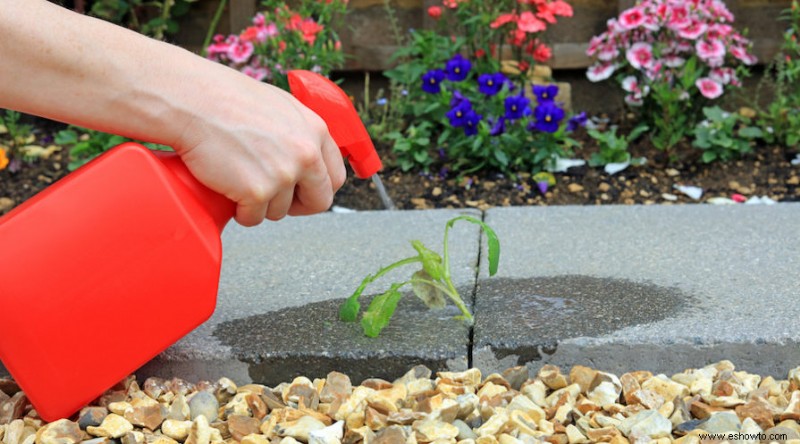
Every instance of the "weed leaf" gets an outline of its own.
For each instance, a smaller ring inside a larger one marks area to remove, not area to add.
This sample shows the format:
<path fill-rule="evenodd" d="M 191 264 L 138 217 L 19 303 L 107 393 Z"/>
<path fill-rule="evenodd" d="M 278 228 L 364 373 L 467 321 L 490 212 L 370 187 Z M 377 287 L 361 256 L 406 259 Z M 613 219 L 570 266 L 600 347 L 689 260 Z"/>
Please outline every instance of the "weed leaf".
<path fill-rule="evenodd" d="M 431 283 L 432 279 L 430 275 L 423 269 L 414 273 L 412 277 L 412 289 L 415 295 L 424 302 L 427 307 L 433 309 L 437 309 L 444 308 L 446 304 L 445 294 L 438 288 Z"/>
<path fill-rule="evenodd" d="M 383 328 L 387 325 L 393 314 L 402 295 L 398 290 L 403 284 L 392 284 L 391 288 L 384 293 L 374 298 L 369 307 L 362 317 L 361 324 L 365 335 L 369 337 L 377 337 Z"/>
<path fill-rule="evenodd" d="M 354 293 L 349 297 L 345 301 L 341 306 L 339 314 L 342 321 L 349 322 L 353 322 L 355 321 L 360 310 L 360 304 L 358 300 L 366 287 L 373 279 L 373 275 L 368 275 L 361 283 Z"/>
<path fill-rule="evenodd" d="M 499 264 L 500 248 L 499 240 L 493 229 L 483 222 L 471 216 L 460 216 L 447 221 L 447 227 L 449 228 L 453 226 L 456 221 L 463 220 L 480 225 L 487 237 L 488 249 L 489 275 L 492 276 L 497 272 Z"/>
<path fill-rule="evenodd" d="M 440 255 L 434 251 L 429 249 L 423 245 L 421 241 L 416 240 L 411 242 L 413 247 L 419 254 L 420 259 L 422 262 L 424 271 L 429 275 L 429 277 L 435 280 L 440 280 L 444 276 L 444 272 L 442 264 L 442 259 Z"/>

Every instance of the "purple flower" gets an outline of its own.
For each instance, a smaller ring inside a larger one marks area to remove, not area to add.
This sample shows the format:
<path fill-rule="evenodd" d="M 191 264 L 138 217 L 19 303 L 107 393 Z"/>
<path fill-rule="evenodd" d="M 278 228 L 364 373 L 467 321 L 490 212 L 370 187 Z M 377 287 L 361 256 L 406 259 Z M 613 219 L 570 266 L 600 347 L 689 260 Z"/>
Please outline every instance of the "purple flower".
<path fill-rule="evenodd" d="M 577 128 L 585 126 L 588 119 L 585 111 L 578 114 L 571 117 L 568 121 L 566 130 L 569 132 L 576 130 Z"/>
<path fill-rule="evenodd" d="M 509 120 L 514 120 L 523 117 L 529 109 L 530 100 L 523 95 L 509 96 L 505 100 L 505 118 Z"/>
<path fill-rule="evenodd" d="M 438 94 L 441 90 L 441 83 L 445 77 L 445 72 L 439 69 L 434 69 L 429 71 L 422 76 L 422 89 L 426 92 L 433 94 Z"/>
<path fill-rule="evenodd" d="M 471 62 L 460 54 L 457 54 L 446 63 L 446 73 L 447 79 L 453 82 L 458 82 L 464 80 L 468 75 L 472 65 Z"/>
<path fill-rule="evenodd" d="M 555 133 L 558 129 L 560 123 L 564 116 L 564 111 L 552 102 L 547 102 L 541 104 L 535 108 L 534 113 L 535 121 L 533 128 L 540 131 L 550 133 Z"/>
<path fill-rule="evenodd" d="M 542 104 L 546 102 L 553 102 L 558 93 L 559 90 L 557 85 L 533 85 L 533 92 L 537 99 L 537 103 Z"/>
<path fill-rule="evenodd" d="M 468 99 L 457 90 L 453 92 L 453 96 L 450 102 L 450 108 L 454 108 L 460 104 L 465 101 L 469 102 L 469 99 Z M 470 103 L 470 107 L 471 109 L 471 105 Z"/>
<path fill-rule="evenodd" d="M 453 127 L 462 127 L 466 125 L 469 113 L 471 112 L 474 114 L 471 104 L 468 100 L 464 99 L 455 105 L 451 110 L 446 113 L 446 117 L 449 119 L 450 123 Z"/>
<path fill-rule="evenodd" d="M 504 133 L 505 131 L 505 118 L 503 117 L 499 117 L 495 123 L 490 131 L 490 135 L 493 136 L 497 136 Z"/>
<path fill-rule="evenodd" d="M 449 169 L 445 166 L 441 168 L 438 174 L 438 175 L 440 179 L 445 179 L 447 176 L 449 172 Z"/>
<path fill-rule="evenodd" d="M 470 136 L 476 135 L 478 131 L 477 126 L 481 120 L 482 116 L 478 114 L 473 110 L 470 109 L 466 117 L 466 122 L 464 128 L 465 135 Z"/>
<path fill-rule="evenodd" d="M 488 96 L 493 96 L 500 92 L 503 86 L 508 81 L 504 74 L 499 72 L 492 74 L 483 74 L 478 77 L 479 91 Z"/>

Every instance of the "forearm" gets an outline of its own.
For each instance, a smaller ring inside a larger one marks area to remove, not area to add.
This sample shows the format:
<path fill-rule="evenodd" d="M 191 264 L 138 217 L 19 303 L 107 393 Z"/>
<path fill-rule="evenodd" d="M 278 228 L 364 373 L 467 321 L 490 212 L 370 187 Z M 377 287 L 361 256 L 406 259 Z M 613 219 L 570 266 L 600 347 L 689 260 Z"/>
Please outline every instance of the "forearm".
<path fill-rule="evenodd" d="M 214 67 L 204 66 L 213 64 L 178 47 L 154 40 L 96 19 L 80 15 L 42 0 L 0 0 L 0 86 L 0 106 L 61 121 L 149 141 L 172 144 L 200 110 L 212 86 L 208 73 L 227 70 L 222 76 L 238 74 L 222 66 Z"/>

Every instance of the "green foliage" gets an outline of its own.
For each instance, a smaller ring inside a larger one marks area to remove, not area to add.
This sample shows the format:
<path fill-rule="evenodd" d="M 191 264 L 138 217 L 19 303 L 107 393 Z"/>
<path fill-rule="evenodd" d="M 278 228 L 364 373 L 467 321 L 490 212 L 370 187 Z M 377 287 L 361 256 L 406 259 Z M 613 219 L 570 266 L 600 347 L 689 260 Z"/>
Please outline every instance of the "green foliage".
<path fill-rule="evenodd" d="M 692 90 L 697 79 L 701 76 L 702 72 L 698 67 L 698 60 L 696 56 L 692 56 L 686 62 L 681 75 L 677 80 L 680 85 L 674 85 L 664 82 L 655 82 L 651 84 L 651 95 L 642 111 L 641 115 L 645 121 L 652 129 L 650 137 L 651 141 L 655 147 L 661 150 L 668 151 L 686 138 L 690 133 L 692 128 L 700 118 L 700 112 L 703 103 L 708 101 L 696 93 L 691 97 L 685 92 Z"/>
<path fill-rule="evenodd" d="M 168 35 L 172 35 L 178 32 L 179 26 L 176 19 L 184 15 L 189 11 L 191 4 L 199 0 L 97 0 L 92 4 L 89 13 L 94 16 L 128 28 L 154 38 L 161 40 Z"/>
<path fill-rule="evenodd" d="M 20 123 L 21 113 L 11 110 L 5 110 L 4 115 L 0 115 L 0 145 L 4 146 L 9 150 L 4 154 L 12 159 L 23 154 L 20 152 L 22 147 L 32 142 L 34 138 L 31 125 Z"/>
<path fill-rule="evenodd" d="M 629 151 L 629 145 L 650 128 L 644 124 L 640 124 L 631 131 L 627 136 L 617 135 L 617 131 L 618 127 L 614 126 L 608 130 L 603 132 L 593 129 L 586 131 L 599 145 L 599 152 L 592 154 L 588 163 L 591 166 L 602 166 L 611 163 L 621 163 L 631 161 L 631 155 Z"/>
<path fill-rule="evenodd" d="M 758 123 L 761 127 L 767 129 L 763 136 L 768 143 L 779 143 L 788 148 L 798 148 L 800 144 L 800 44 L 798 40 L 800 36 L 800 4 L 797 0 L 793 0 L 791 7 L 783 11 L 781 15 L 782 19 L 789 22 L 789 27 L 784 33 L 784 40 L 781 50 L 765 72 L 764 79 L 759 85 L 759 93 L 756 98 L 757 103 L 762 88 L 767 84 L 771 84 L 774 91 L 774 97 L 768 105 L 759 109 Z"/>
<path fill-rule="evenodd" d="M 703 112 L 706 118 L 695 127 L 693 145 L 703 151 L 702 161 L 708 163 L 718 160 L 726 161 L 739 158 L 745 154 L 752 152 L 752 145 L 754 140 L 763 137 L 763 133 L 759 128 L 749 125 L 751 120 L 738 114 L 725 112 L 717 106 L 704 108 Z"/>
<path fill-rule="evenodd" d="M 71 172 L 103 153 L 120 144 L 134 140 L 121 136 L 87 129 L 74 126 L 70 126 L 68 129 L 58 132 L 55 137 L 55 143 L 62 146 L 70 148 L 69 154 L 70 158 L 68 168 Z M 169 147 L 157 144 L 139 142 L 151 149 L 160 150 L 172 150 Z"/>
<path fill-rule="evenodd" d="M 333 69 L 343 66 L 345 60 L 340 39 L 336 30 L 347 11 L 347 2 L 343 0 L 320 1 L 316 0 L 301 0 L 290 2 L 283 0 L 262 0 L 262 10 L 253 17 L 252 24 L 237 34 L 213 36 L 213 42 L 205 47 L 205 57 L 236 69 L 254 78 L 288 90 L 287 71 L 300 69 L 313 71 L 328 76 Z M 214 34 L 213 23 L 208 35 Z M 222 11 L 222 3 L 218 12 Z"/>
<path fill-rule="evenodd" d="M 459 216 L 448 221 L 445 228 L 443 252 L 442 256 L 426 247 L 419 241 L 411 241 L 417 255 L 406 258 L 382 268 L 375 273 L 366 277 L 355 291 L 340 307 L 340 319 L 347 322 L 355 322 L 360 310 L 359 299 L 367 286 L 390 271 L 403 266 L 413 264 L 421 265 L 421 269 L 415 272 L 408 281 L 392 284 L 389 290 L 374 298 L 362 316 L 361 323 L 365 336 L 376 337 L 389 322 L 402 295 L 399 290 L 410 283 L 413 291 L 429 308 L 442 308 L 445 304 L 445 297 L 449 297 L 463 314 L 457 318 L 472 322 L 473 317 L 466 305 L 453 284 L 449 266 L 448 237 L 449 231 L 456 222 L 462 220 L 479 225 L 487 237 L 489 270 L 490 277 L 496 274 L 499 265 L 500 245 L 497 236 L 493 230 L 483 222 L 470 216 Z"/>

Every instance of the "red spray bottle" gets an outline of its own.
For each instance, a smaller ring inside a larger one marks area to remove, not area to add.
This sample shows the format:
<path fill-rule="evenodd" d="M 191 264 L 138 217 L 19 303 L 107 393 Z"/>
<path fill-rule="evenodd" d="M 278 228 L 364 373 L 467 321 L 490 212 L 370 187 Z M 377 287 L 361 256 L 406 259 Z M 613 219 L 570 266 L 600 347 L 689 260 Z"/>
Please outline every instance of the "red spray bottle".
<path fill-rule="evenodd" d="M 220 234 L 235 212 L 235 204 L 197 182 L 175 153 L 156 153 L 132 142 L 116 147 L 51 186 L 0 219 L 0 358 L 43 419 L 50 421 L 69 416 L 208 319 L 215 309 L 222 256 Z M 326 78 L 307 71 L 291 71 L 288 76 L 293 95 L 324 119 L 332 136 L 360 178 L 371 177 L 382 165 L 366 131 L 346 93 Z"/>

